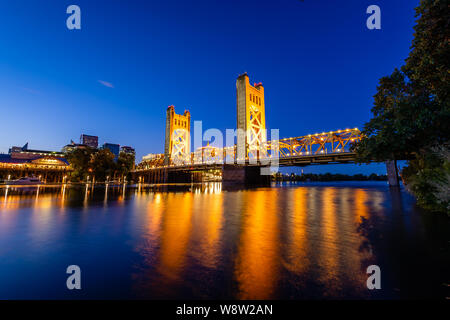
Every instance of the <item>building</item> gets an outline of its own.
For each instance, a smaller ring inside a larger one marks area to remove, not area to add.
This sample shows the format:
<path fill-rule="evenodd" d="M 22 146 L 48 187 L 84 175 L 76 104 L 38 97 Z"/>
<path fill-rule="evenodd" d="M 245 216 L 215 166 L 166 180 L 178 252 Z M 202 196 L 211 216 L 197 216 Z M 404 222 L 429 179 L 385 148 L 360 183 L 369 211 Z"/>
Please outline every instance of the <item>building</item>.
<path fill-rule="evenodd" d="M 31 149 L 28 148 L 28 143 L 27 143 L 22 147 L 20 147 L 14 146 L 9 149 L 9 154 L 12 159 L 18 159 L 33 160 L 40 157 L 51 157 L 64 158 L 64 154 L 63 152 L 53 151 L 37 150 Z"/>
<path fill-rule="evenodd" d="M 9 149 L 9 153 L 0 155 L 0 180 L 8 181 L 24 177 L 33 176 L 41 178 L 42 181 L 49 182 L 64 182 L 68 174 L 71 170 L 69 163 L 64 157 L 63 152 L 29 149 L 28 143 L 21 147 L 14 146 Z"/>
<path fill-rule="evenodd" d="M 76 143 L 72 140 L 70 144 L 65 145 L 62 149 L 61 152 L 66 153 L 70 152 L 76 149 L 83 149 L 87 148 L 87 146 L 83 144 L 78 144 Z"/>
<path fill-rule="evenodd" d="M 122 146 L 120 150 L 120 152 L 122 152 L 128 154 L 135 155 L 135 149 L 129 146 Z"/>
<path fill-rule="evenodd" d="M 83 134 L 82 134 L 80 138 L 80 144 L 85 145 L 92 148 L 97 149 L 98 147 L 98 136 L 94 136 Z"/>
<path fill-rule="evenodd" d="M 119 156 L 120 149 L 120 145 L 119 144 L 105 143 L 104 143 L 102 147 L 102 149 L 107 149 L 113 153 L 115 157 L 114 161 L 115 160 L 116 162 Z"/>

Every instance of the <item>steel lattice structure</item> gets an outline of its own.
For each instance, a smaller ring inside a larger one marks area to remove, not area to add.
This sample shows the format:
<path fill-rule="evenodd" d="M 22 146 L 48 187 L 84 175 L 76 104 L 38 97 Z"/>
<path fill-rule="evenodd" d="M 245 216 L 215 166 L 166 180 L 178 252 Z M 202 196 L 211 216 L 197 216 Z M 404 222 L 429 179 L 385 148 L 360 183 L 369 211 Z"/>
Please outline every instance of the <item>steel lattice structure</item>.
<path fill-rule="evenodd" d="M 347 154 L 351 154 L 350 149 L 351 144 L 358 142 L 361 138 L 361 132 L 356 128 L 319 133 L 297 137 L 288 138 L 266 142 L 261 148 L 260 154 L 265 154 L 265 157 L 259 157 L 259 160 L 272 159 L 278 157 L 282 166 L 284 160 L 295 158 L 299 159 L 304 158 L 308 158 L 312 156 L 325 157 L 332 155 Z M 164 154 L 156 154 L 143 159 L 143 162 L 138 166 L 137 170 L 146 170 L 154 168 L 169 167 L 184 167 L 196 165 L 203 165 L 232 164 L 237 163 L 236 154 L 236 146 L 232 147 L 220 148 L 209 146 L 199 148 L 188 157 L 179 162 L 166 165 L 164 163 Z M 249 156 L 245 161 L 250 161 Z"/>
<path fill-rule="evenodd" d="M 220 148 L 207 145 L 190 153 L 190 111 L 185 111 L 183 115 L 176 114 L 172 105 L 167 108 L 165 150 L 164 154 L 151 155 L 144 157 L 142 163 L 138 165 L 137 171 L 171 167 L 183 168 L 202 165 L 205 170 L 210 166 L 225 164 L 264 165 L 274 160 L 281 165 L 302 165 L 308 163 L 334 162 L 332 161 L 344 162 L 354 160 L 354 155 L 349 149 L 350 145 L 361 140 L 361 133 L 357 128 L 318 133 L 304 136 L 267 141 L 267 137 L 265 121 L 265 105 L 264 88 L 261 83 L 250 85 L 248 74 L 244 73 L 238 77 L 236 82 L 237 98 L 237 144 L 230 147 Z"/>
<path fill-rule="evenodd" d="M 334 131 L 313 134 L 313 135 L 282 139 L 277 141 L 276 145 L 278 145 L 279 158 L 295 156 L 326 154 L 344 152 L 349 152 L 349 146 L 353 143 L 358 142 L 361 138 L 361 133 L 357 128 L 349 129 Z M 266 145 L 266 149 L 270 150 L 272 144 L 268 143 Z"/>

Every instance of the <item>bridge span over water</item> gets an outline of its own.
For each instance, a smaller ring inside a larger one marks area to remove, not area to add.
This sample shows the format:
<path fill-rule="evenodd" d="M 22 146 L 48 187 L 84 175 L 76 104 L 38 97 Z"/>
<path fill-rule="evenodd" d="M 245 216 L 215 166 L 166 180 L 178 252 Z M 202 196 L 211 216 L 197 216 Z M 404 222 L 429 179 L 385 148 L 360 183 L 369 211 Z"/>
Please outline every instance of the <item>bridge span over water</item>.
<path fill-rule="evenodd" d="M 355 153 L 350 151 L 351 145 L 361 140 L 361 133 L 357 128 L 347 129 L 318 133 L 295 137 L 272 140 L 267 140 L 267 133 L 265 123 L 265 110 L 264 89 L 261 83 L 250 85 L 247 74 L 243 74 L 236 80 L 237 96 L 237 118 L 236 145 L 227 147 L 203 146 L 191 152 L 190 127 L 190 114 L 188 110 L 181 114 L 176 114 L 173 106 L 167 107 L 166 120 L 166 136 L 164 153 L 146 155 L 133 173 L 133 179 L 141 183 L 201 182 L 209 179 L 220 180 L 227 184 L 240 185 L 261 185 L 270 183 L 270 172 L 281 166 L 305 166 L 315 164 L 325 164 L 350 163 L 355 161 Z M 395 165 L 389 164 L 387 168 L 388 176 L 397 175 Z M 394 179 L 391 184 L 396 184 Z"/>

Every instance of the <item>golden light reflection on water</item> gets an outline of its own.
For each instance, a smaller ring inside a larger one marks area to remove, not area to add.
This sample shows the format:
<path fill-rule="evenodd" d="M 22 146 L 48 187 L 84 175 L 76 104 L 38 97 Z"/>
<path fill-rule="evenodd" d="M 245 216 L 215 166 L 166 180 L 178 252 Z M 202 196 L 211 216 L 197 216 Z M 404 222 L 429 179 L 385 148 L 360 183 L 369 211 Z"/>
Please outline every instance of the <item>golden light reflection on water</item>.
<path fill-rule="evenodd" d="M 238 248 L 238 255 L 235 269 L 236 279 L 238 283 L 239 291 L 237 295 L 238 299 L 267 299 L 272 297 L 276 288 L 278 277 L 278 267 L 280 262 L 279 247 L 280 244 L 278 219 L 280 212 L 277 207 L 277 203 L 278 199 L 276 190 L 271 191 L 262 191 L 254 193 L 249 192 L 245 194 L 243 201 L 242 220 L 241 233 Z"/>
<path fill-rule="evenodd" d="M 147 212 L 149 216 L 148 227 L 149 235 L 151 235 L 153 239 L 158 239 L 161 234 L 161 224 L 163 213 L 163 206 L 161 202 L 161 194 L 157 192 L 153 197 L 152 201 L 149 201 L 147 205 Z"/>
<path fill-rule="evenodd" d="M 220 186 L 214 184 L 192 188 L 190 192 L 178 193 L 156 192 L 137 192 L 136 197 L 138 210 L 145 205 L 145 222 L 147 226 L 144 233 L 144 242 L 138 244 L 137 250 L 145 257 L 145 265 L 141 266 L 134 276 L 141 283 L 136 285 L 136 290 L 141 293 L 151 287 L 161 287 L 161 291 L 168 295 L 173 294 L 186 275 L 186 270 L 192 267 L 193 262 L 209 269 L 214 269 L 218 267 L 220 257 L 223 204 L 223 195 L 220 191 Z M 148 272 L 147 266 L 156 271 Z M 163 293 L 156 297 L 164 297 Z"/>
<path fill-rule="evenodd" d="M 276 298 L 282 283 L 303 277 L 310 279 L 318 288 L 326 288 L 324 296 L 336 296 L 347 285 L 357 289 L 365 285 L 366 274 L 362 268 L 364 260 L 371 254 L 360 250 L 363 238 L 357 231 L 362 217 L 369 218 L 374 210 L 382 210 L 385 192 L 360 188 L 316 187 L 269 188 L 228 192 L 223 191 L 218 183 L 193 187 L 182 192 L 160 192 L 139 187 L 131 191 L 132 201 L 125 201 L 127 195 L 122 188 L 108 188 L 98 191 L 97 199 L 101 209 L 128 206 L 124 219 L 133 219 L 134 250 L 143 258 L 143 265 L 132 275 L 139 287 L 149 291 L 160 288 L 162 298 L 176 295 L 180 287 L 189 290 L 198 283 L 214 283 L 217 271 L 233 280 L 233 296 L 240 299 L 261 299 Z M 65 185 L 50 193 L 43 189 L 15 194 L 6 188 L 0 200 L 0 231 L 12 225 L 16 218 L 10 213 L 29 207 L 31 216 L 32 239 L 43 240 L 56 219 L 65 219 L 66 215 L 54 215 L 64 211 L 75 194 L 78 200 L 73 205 L 83 213 L 83 224 L 89 222 L 90 216 L 95 217 L 94 189 L 87 184 L 75 192 Z M 203 270 L 200 275 L 194 276 L 199 266 Z M 294 287 L 302 288 L 303 283 L 297 282 Z M 105 215 L 103 219 L 113 219 L 114 216 Z"/>
<path fill-rule="evenodd" d="M 289 205 L 291 208 L 291 212 L 287 215 L 289 220 L 287 221 L 288 225 L 288 233 L 289 235 L 287 247 L 287 255 L 286 268 L 295 273 L 301 273 L 308 268 L 309 262 L 307 244 L 308 239 L 307 236 L 307 212 L 308 208 L 307 197 L 308 192 L 306 188 L 299 188 L 289 191 L 288 196 Z"/>
<path fill-rule="evenodd" d="M 320 247 L 319 263 L 322 269 L 327 271 L 320 273 L 320 281 L 325 283 L 327 282 L 334 281 L 338 272 L 338 247 L 337 238 L 338 234 L 337 225 L 337 219 L 340 218 L 336 205 L 337 189 L 332 187 L 324 189 L 321 193 L 321 201 L 322 215 L 321 219 L 322 223 L 321 234 L 322 244 Z"/>
<path fill-rule="evenodd" d="M 208 194 L 196 198 L 194 201 L 193 211 L 195 216 L 194 221 L 194 231 L 192 245 L 192 254 L 200 264 L 207 268 L 215 268 L 218 266 L 220 253 L 220 240 L 222 229 L 223 201 L 223 194 L 217 193 L 213 193 L 210 188 Z"/>
<path fill-rule="evenodd" d="M 355 217 L 358 223 L 359 221 L 360 223 L 361 217 L 366 218 L 368 218 L 368 208 L 367 204 L 368 198 L 367 192 L 363 189 L 358 189 L 353 192 L 355 203 Z"/>
<path fill-rule="evenodd" d="M 192 214 L 193 216 L 192 205 L 193 195 L 190 193 L 179 194 L 173 193 L 165 194 L 165 201 L 164 217 L 162 221 L 161 238 L 161 245 L 158 271 L 162 274 L 169 280 L 178 280 L 183 269 L 186 258 L 187 250 L 190 236 L 192 229 Z"/>

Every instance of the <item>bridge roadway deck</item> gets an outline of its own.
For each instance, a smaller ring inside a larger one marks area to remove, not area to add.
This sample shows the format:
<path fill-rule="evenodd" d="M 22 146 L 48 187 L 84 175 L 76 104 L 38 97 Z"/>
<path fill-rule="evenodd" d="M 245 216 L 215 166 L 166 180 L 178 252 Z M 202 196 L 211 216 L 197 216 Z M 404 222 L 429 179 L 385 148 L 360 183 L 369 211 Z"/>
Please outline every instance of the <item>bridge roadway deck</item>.
<path fill-rule="evenodd" d="M 279 166 L 285 167 L 286 166 L 301 166 L 327 164 L 350 163 L 355 161 L 355 153 L 351 152 L 337 152 L 335 153 L 331 153 L 307 155 L 297 155 L 281 157 L 279 159 Z M 169 171 L 195 171 L 218 170 L 222 169 L 223 163 L 210 162 L 212 163 L 197 163 L 186 165 L 156 166 L 151 168 L 135 170 L 133 173 L 138 174 L 157 170 L 166 169 Z M 267 166 L 268 162 L 263 161 L 253 162 L 246 161 L 245 166 Z M 225 163 L 228 164 L 233 165 L 233 163 Z"/>

